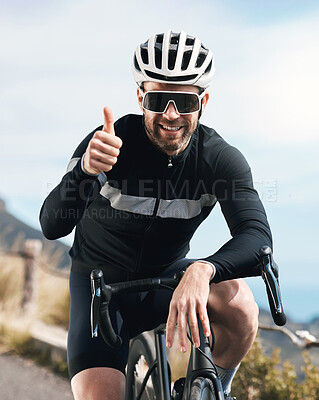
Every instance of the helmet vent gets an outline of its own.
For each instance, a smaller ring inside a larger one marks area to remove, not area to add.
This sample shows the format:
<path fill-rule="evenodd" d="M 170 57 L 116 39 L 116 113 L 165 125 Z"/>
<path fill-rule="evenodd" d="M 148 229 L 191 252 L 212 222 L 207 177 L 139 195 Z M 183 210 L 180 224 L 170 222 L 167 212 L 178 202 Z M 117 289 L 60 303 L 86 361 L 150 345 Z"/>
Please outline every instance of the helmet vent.
<path fill-rule="evenodd" d="M 180 36 L 180 34 L 174 33 L 173 34 L 172 32 L 171 37 L 170 43 L 173 45 L 178 45 Z"/>
<path fill-rule="evenodd" d="M 183 55 L 181 70 L 187 70 L 187 68 L 188 68 L 192 53 L 192 51 L 188 50 L 189 51 L 185 51 Z"/>
<path fill-rule="evenodd" d="M 202 50 L 199 54 L 197 59 L 195 67 L 198 68 L 200 68 L 203 64 L 206 58 L 208 52 L 206 51 L 208 50 Z"/>
<path fill-rule="evenodd" d="M 156 36 L 156 42 L 154 43 L 158 43 L 162 44 L 163 43 L 163 39 L 164 35 L 162 34 L 160 34 Z"/>
<path fill-rule="evenodd" d="M 141 57 L 144 64 L 149 64 L 148 50 L 146 48 L 142 48 L 141 51 Z"/>
<path fill-rule="evenodd" d="M 194 44 L 194 38 L 193 38 L 189 36 L 188 36 L 186 40 L 186 46 L 193 46 Z"/>
<path fill-rule="evenodd" d="M 173 70 L 174 69 L 177 55 L 177 51 L 175 50 L 169 50 L 168 59 L 168 66 L 169 70 Z"/>
<path fill-rule="evenodd" d="M 134 66 L 136 70 L 140 72 L 141 70 L 138 63 L 136 55 L 135 54 L 134 61 Z"/>
<path fill-rule="evenodd" d="M 155 62 L 156 68 L 161 69 L 162 67 L 162 49 L 157 46 L 155 48 Z"/>
<path fill-rule="evenodd" d="M 211 61 L 206 69 L 204 73 L 205 74 L 209 72 L 210 72 L 210 71 L 212 68 L 212 59 Z"/>

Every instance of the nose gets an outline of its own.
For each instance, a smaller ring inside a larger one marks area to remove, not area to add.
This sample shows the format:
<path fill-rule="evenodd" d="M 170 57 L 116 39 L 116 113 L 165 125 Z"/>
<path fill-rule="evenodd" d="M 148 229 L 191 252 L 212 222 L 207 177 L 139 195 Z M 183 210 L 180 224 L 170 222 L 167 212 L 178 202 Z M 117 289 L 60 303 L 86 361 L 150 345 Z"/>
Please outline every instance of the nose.
<path fill-rule="evenodd" d="M 173 102 L 171 101 L 170 101 L 163 115 L 167 120 L 174 120 L 180 117 L 180 115 L 177 110 Z"/>

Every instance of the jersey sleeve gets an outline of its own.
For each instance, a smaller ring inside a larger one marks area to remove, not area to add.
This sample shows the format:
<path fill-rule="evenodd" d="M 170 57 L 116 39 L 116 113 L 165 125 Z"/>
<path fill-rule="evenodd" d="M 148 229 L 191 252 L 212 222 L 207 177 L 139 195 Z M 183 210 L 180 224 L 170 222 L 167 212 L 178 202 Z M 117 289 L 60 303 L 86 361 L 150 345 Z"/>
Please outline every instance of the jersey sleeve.
<path fill-rule="evenodd" d="M 95 132 L 99 127 L 86 137 L 79 145 L 75 151 L 68 165 L 67 171 L 58 185 L 52 190 L 43 203 L 40 213 L 40 222 L 43 233 L 46 238 L 51 240 L 63 237 L 69 234 L 82 217 L 88 204 L 97 196 L 101 187 L 107 178 L 103 172 L 97 175 L 89 175 L 82 170 L 81 164 L 82 158 L 86 150 L 88 144 Z"/>
<path fill-rule="evenodd" d="M 263 246 L 268 246 L 272 247 L 272 237 L 265 211 L 257 192 L 254 188 L 251 171 L 247 162 L 243 155 L 234 147 L 228 146 L 221 151 L 217 159 L 215 167 L 215 193 L 230 231 L 232 238 L 215 253 L 204 259 L 216 265 L 216 272 L 212 282 L 216 283 L 222 281 L 236 278 L 261 275 L 258 265 L 259 261 L 259 249 Z"/>

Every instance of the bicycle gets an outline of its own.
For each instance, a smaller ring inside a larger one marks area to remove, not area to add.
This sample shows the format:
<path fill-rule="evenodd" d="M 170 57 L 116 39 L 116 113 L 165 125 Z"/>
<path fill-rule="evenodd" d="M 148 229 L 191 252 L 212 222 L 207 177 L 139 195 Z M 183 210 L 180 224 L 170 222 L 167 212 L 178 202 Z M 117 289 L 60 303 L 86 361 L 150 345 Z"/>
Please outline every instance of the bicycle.
<path fill-rule="evenodd" d="M 126 400 L 156 399 L 163 400 L 226 400 L 222 387 L 213 359 L 209 339 L 205 337 L 199 320 L 200 347 L 196 349 L 192 343 L 186 377 L 175 382 L 171 393 L 171 378 L 170 367 L 167 359 L 165 341 L 165 324 L 158 327 L 154 330 L 155 344 L 149 334 L 144 332 L 131 340 L 127 367 L 126 390 Z M 183 273 L 176 275 L 172 278 L 152 278 L 133 281 L 116 283 L 108 285 L 104 283 L 102 270 L 92 270 L 91 275 L 92 298 L 91 309 L 91 323 L 92 337 L 96 337 L 99 330 L 104 340 L 109 346 L 116 347 L 120 346 L 122 342 L 121 338 L 114 332 L 109 315 L 108 305 L 113 295 L 124 293 L 162 289 L 174 290 L 178 284 Z M 264 247 L 260 249 L 261 262 L 257 265 L 261 268 L 261 274 L 265 284 L 271 313 L 275 323 L 280 326 L 286 324 L 286 318 L 283 308 L 279 284 L 279 272 L 278 267 L 274 261 L 269 247 Z M 214 337 L 213 330 L 211 329 L 213 339 Z M 188 334 L 189 341 L 193 342 Z"/>

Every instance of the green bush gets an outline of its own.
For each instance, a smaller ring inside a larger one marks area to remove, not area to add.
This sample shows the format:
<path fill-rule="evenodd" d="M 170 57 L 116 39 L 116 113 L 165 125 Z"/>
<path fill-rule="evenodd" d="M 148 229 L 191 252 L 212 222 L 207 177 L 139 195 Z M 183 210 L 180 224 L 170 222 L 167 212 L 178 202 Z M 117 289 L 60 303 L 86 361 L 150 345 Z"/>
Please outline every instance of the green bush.
<path fill-rule="evenodd" d="M 303 354 L 305 365 L 303 368 L 305 375 L 304 381 L 299 382 L 295 368 L 289 361 L 282 362 L 280 358 L 280 350 L 276 349 L 270 357 L 266 356 L 257 338 L 252 348 L 241 364 L 232 386 L 232 392 L 241 400 L 319 400 L 319 369 L 313 365 L 307 352 Z"/>
<path fill-rule="evenodd" d="M 305 378 L 303 382 L 301 384 L 301 389 L 304 396 L 303 398 L 306 399 L 314 399 L 318 400 L 319 398 L 319 369 L 315 366 L 312 363 L 309 354 L 305 352 L 304 354 L 305 366 L 304 365 L 303 370 L 305 373 Z"/>

